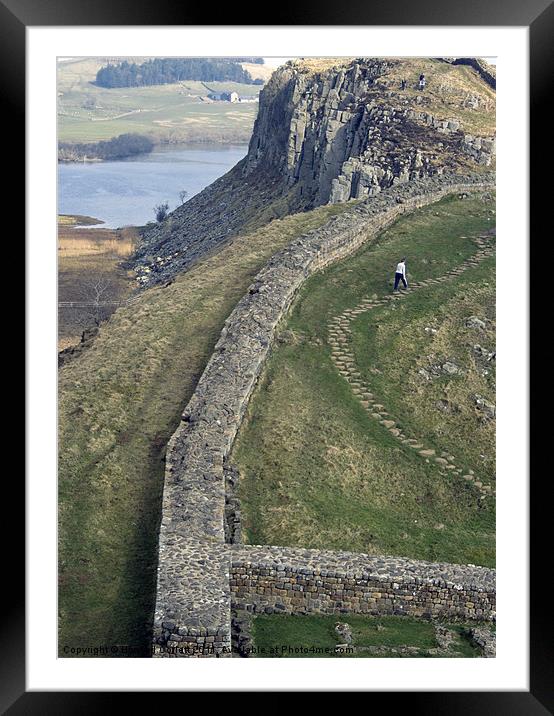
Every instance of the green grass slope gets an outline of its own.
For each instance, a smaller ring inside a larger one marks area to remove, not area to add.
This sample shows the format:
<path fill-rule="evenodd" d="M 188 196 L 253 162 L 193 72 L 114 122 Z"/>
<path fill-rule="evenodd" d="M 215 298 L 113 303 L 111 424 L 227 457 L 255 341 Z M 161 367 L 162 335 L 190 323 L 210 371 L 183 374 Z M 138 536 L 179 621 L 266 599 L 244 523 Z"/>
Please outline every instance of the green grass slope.
<path fill-rule="evenodd" d="M 415 280 L 441 276 L 477 251 L 472 238 L 494 226 L 494 202 L 474 196 L 466 199 L 448 198 L 404 218 L 356 254 L 308 280 L 292 308 L 250 406 L 232 453 L 241 475 L 239 490 L 245 542 L 336 549 L 493 566 L 495 557 L 495 522 L 494 497 L 482 500 L 474 487 L 457 475 L 441 475 L 439 469 L 396 440 L 380 423 L 369 416 L 331 361 L 327 330 L 328 321 L 368 296 L 389 294 L 396 262 L 406 254 L 410 277 Z M 475 393 L 494 403 L 494 366 L 484 376 L 474 358 L 474 343 L 491 348 L 494 340 L 494 258 L 490 258 L 443 284 L 422 288 L 395 304 L 360 314 L 352 324 L 352 344 L 360 373 L 370 375 L 378 398 L 414 432 L 439 451 L 453 451 L 464 467 L 494 477 L 494 421 L 486 422 L 475 404 Z M 464 374 L 425 379 L 418 371 L 448 359 L 458 363 Z M 475 314 L 487 318 L 487 334 L 482 336 L 466 327 L 466 319 Z M 453 408 L 445 413 L 444 403 Z"/>
<path fill-rule="evenodd" d="M 448 632 L 449 644 L 441 648 L 436 636 L 436 624 L 404 616 L 378 616 L 350 615 L 304 615 L 300 616 L 268 615 L 255 616 L 253 622 L 253 656 L 259 658 L 461 658 L 480 657 L 480 651 L 471 644 L 467 636 L 467 629 L 461 624 L 449 624 L 439 625 Z M 342 623 L 348 624 L 352 632 L 352 642 L 335 652 L 338 644 L 344 643 L 335 630 L 335 626 L 338 620 Z"/>
<path fill-rule="evenodd" d="M 91 348 L 62 367 L 59 377 L 59 651 L 66 656 L 65 648 L 96 644 L 121 645 L 111 656 L 147 656 L 150 642 L 148 631 L 154 605 L 155 575 L 165 445 L 178 424 L 180 414 L 191 395 L 227 317 L 259 269 L 275 251 L 299 235 L 324 223 L 331 216 L 345 209 L 333 206 L 275 221 L 257 231 L 234 239 L 224 248 L 179 277 L 169 287 L 146 290 L 137 302 L 117 310 L 101 328 Z"/>

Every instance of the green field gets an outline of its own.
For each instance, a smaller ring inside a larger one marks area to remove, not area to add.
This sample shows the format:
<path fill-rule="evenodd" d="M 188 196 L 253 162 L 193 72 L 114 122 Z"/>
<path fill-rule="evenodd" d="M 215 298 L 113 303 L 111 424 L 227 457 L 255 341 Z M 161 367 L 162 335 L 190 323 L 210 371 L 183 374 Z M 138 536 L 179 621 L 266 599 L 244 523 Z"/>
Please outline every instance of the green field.
<path fill-rule="evenodd" d="M 132 655 L 148 656 L 155 585 L 158 531 L 165 448 L 211 354 L 224 322 L 259 270 L 277 249 L 349 207 L 335 205 L 274 221 L 255 232 L 234 238 L 228 246 L 201 262 L 166 288 L 154 288 L 143 292 L 136 303 L 119 309 L 103 324 L 91 347 L 59 369 L 59 644 L 61 656 L 65 646 L 120 644 L 132 648 Z M 70 243 L 68 248 L 82 254 L 82 249 Z M 123 651 L 114 656 L 127 656 Z"/>
<path fill-rule="evenodd" d="M 58 64 L 58 140 L 62 142 L 90 142 L 108 139 L 126 133 L 136 133 L 146 135 L 158 141 L 170 142 L 201 141 L 244 142 L 249 140 L 258 107 L 258 103 L 207 102 L 208 91 L 235 91 L 242 96 L 257 96 L 261 86 L 223 82 L 205 83 L 192 81 L 169 85 L 107 89 L 92 84 L 97 70 L 102 63 L 92 59 Z"/>
<path fill-rule="evenodd" d="M 442 473 L 438 466 L 401 443 L 368 414 L 332 362 L 327 322 L 367 297 L 389 295 L 396 262 L 406 254 L 412 281 L 441 276 L 477 251 L 473 239 L 494 226 L 494 202 L 476 196 L 468 199 L 448 198 L 404 218 L 354 255 L 306 281 L 281 332 L 253 398 L 231 455 L 240 472 L 240 494 L 244 542 L 332 549 L 493 566 L 495 561 L 495 497 L 482 498 L 476 488 L 458 475 Z M 352 323 L 352 347 L 360 373 L 370 380 L 380 401 L 400 421 L 403 429 L 437 450 L 437 455 L 452 452 L 462 467 L 494 482 L 494 420 L 485 421 L 475 404 L 475 393 L 493 403 L 495 386 L 494 363 L 488 364 L 486 376 L 474 356 L 475 343 L 494 351 L 494 258 L 489 258 L 443 284 L 422 288 L 400 301 L 360 314 Z M 461 367 L 461 374 L 425 377 L 418 371 L 449 361 Z M 486 319 L 486 332 L 466 328 L 466 318 L 476 315 Z"/>
<path fill-rule="evenodd" d="M 259 658 L 473 658 L 481 656 L 480 650 L 470 643 L 465 625 L 440 624 L 447 632 L 448 645 L 438 643 L 434 623 L 406 617 L 385 616 L 379 617 L 349 614 L 345 615 L 304 615 L 300 616 L 272 615 L 260 615 L 253 618 L 253 656 Z M 334 629 L 337 622 L 350 625 L 353 640 L 341 649 L 335 652 L 336 645 L 345 643 Z"/>

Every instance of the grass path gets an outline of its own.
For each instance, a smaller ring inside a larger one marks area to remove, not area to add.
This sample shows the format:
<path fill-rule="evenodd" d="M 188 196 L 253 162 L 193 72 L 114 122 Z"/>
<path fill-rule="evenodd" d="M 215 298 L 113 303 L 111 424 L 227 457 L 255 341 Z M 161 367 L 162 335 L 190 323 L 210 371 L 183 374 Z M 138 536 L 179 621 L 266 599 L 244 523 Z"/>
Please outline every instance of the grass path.
<path fill-rule="evenodd" d="M 353 319 L 389 302 L 401 300 L 416 290 L 429 286 L 439 284 L 461 274 L 469 268 L 478 266 L 481 261 L 493 254 L 493 248 L 487 245 L 487 235 L 475 239 L 479 249 L 475 254 L 442 276 L 411 283 L 407 289 L 375 299 L 367 297 L 353 309 L 348 309 L 328 323 L 328 342 L 331 348 L 331 357 L 340 374 L 347 380 L 354 394 L 359 400 L 363 408 L 402 444 L 408 446 L 428 463 L 434 462 L 443 476 L 449 471 L 472 483 L 483 499 L 494 493 L 494 487 L 491 483 L 485 484 L 476 478 L 473 469 L 466 474 L 458 465 L 455 457 L 443 450 L 438 457 L 435 448 L 427 446 L 417 437 L 406 435 L 397 419 L 392 416 L 373 393 L 371 383 L 364 379 L 357 368 L 355 356 L 350 346 L 351 329 L 350 324 Z"/>

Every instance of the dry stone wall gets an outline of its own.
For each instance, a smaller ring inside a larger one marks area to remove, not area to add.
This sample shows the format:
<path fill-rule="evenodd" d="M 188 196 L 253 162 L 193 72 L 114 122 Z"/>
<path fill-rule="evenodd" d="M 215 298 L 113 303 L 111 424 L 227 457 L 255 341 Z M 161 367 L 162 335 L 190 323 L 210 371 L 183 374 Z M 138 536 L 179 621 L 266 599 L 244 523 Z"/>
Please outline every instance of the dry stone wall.
<path fill-rule="evenodd" d="M 465 65 L 473 67 L 493 89 L 496 89 L 496 70 L 494 66 L 479 58 L 456 58 L 451 61 L 452 64 Z"/>
<path fill-rule="evenodd" d="M 226 542 L 226 527 L 229 535 L 229 519 L 225 505 L 225 462 L 244 415 L 249 400 L 270 349 L 277 325 L 288 310 L 298 290 L 309 276 L 354 251 L 363 243 L 373 238 L 402 214 L 438 200 L 449 193 L 490 188 L 495 184 L 493 175 L 436 177 L 393 187 L 335 217 L 322 227 L 301 237 L 273 256 L 228 318 L 212 356 L 182 417 L 182 422 L 168 444 L 159 544 L 159 564 L 153 638 L 155 656 L 223 656 L 231 654 L 230 611 L 231 605 L 229 548 Z"/>
<path fill-rule="evenodd" d="M 495 616 L 495 572 L 491 569 L 466 565 L 443 564 L 388 557 L 378 557 L 345 552 L 325 551 L 278 547 L 238 546 L 231 547 L 231 594 L 235 608 L 256 613 L 277 613 L 294 614 L 325 613 L 329 614 L 350 612 L 385 615 L 408 615 L 413 617 L 446 619 L 450 621 L 493 620 Z"/>

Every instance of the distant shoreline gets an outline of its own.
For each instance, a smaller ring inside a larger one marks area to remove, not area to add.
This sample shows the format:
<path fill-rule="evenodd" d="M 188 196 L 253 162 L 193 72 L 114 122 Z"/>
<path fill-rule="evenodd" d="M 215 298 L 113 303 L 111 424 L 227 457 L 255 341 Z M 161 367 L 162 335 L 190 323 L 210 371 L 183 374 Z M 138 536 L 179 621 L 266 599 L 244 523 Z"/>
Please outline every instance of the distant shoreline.
<path fill-rule="evenodd" d="M 162 137 L 150 137 L 153 145 L 149 151 L 135 152 L 108 157 L 101 157 L 95 156 L 91 148 L 90 154 L 76 151 L 78 146 L 84 146 L 86 143 L 68 142 L 58 142 L 58 162 L 64 164 L 87 163 L 99 163 L 107 161 L 117 161 L 149 154 L 157 148 L 164 147 L 173 147 L 177 148 L 184 145 L 205 145 L 214 144 L 224 146 L 248 145 L 251 137 L 251 133 L 243 137 L 231 136 L 209 136 L 166 139 Z M 92 147 L 100 142 L 87 142 L 86 145 Z"/>
<path fill-rule="evenodd" d="M 98 158 L 85 156 L 81 158 L 65 158 L 58 155 L 58 163 L 94 163 L 106 161 L 106 160 Z"/>
<path fill-rule="evenodd" d="M 75 162 L 113 160 L 123 159 L 133 156 L 150 153 L 155 145 L 154 141 L 149 137 L 135 133 L 128 133 L 119 135 L 108 140 L 76 143 L 58 142 L 58 162 Z"/>
<path fill-rule="evenodd" d="M 58 226 L 66 228 L 79 228 L 83 226 L 95 226 L 105 224 L 105 221 L 91 216 L 78 214 L 68 214 L 60 213 L 58 216 Z"/>

